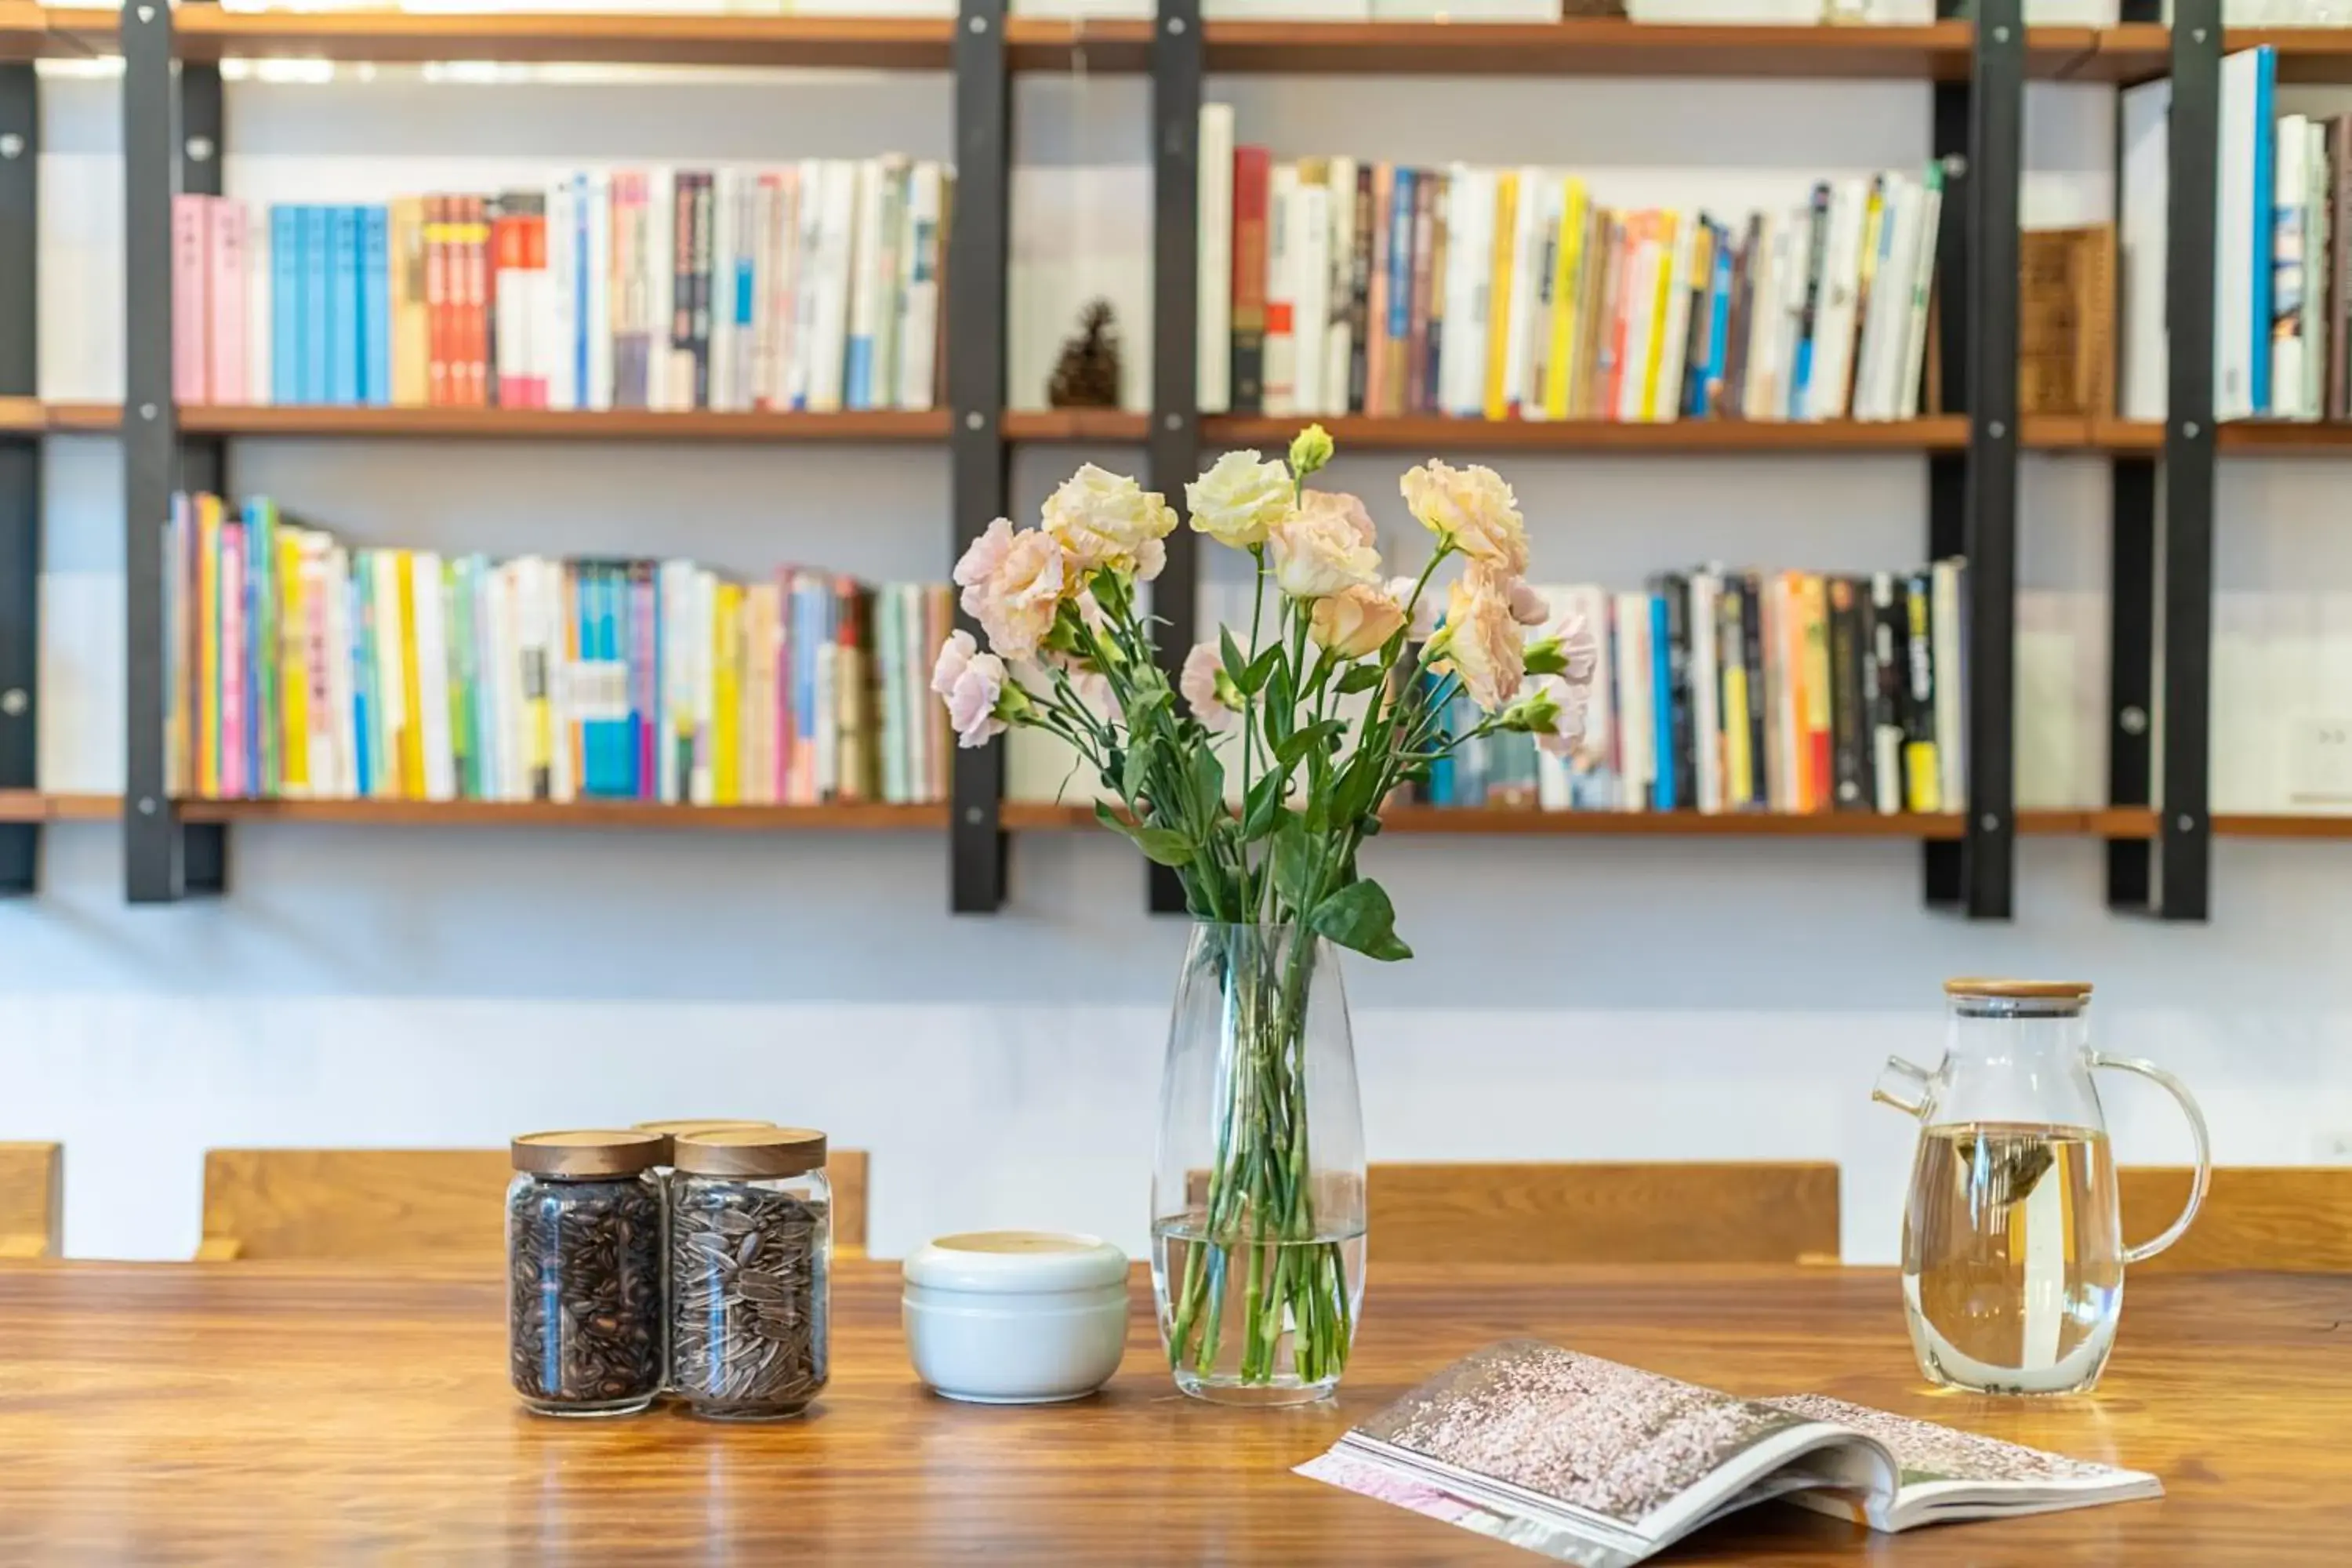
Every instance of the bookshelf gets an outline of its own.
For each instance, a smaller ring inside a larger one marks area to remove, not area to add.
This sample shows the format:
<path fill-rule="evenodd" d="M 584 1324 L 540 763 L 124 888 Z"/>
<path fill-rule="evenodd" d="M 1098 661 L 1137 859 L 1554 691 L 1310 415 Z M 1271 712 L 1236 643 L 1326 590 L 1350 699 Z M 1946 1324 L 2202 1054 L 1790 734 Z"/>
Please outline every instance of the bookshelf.
<path fill-rule="evenodd" d="M 37 887 L 44 803 L 37 793 L 40 509 L 45 417 L 37 399 L 39 96 L 28 37 L 37 41 L 38 7 L 12 5 L 0 9 L 0 798 L 31 802 L 33 809 L 0 812 L 0 894 L 29 894 Z"/>

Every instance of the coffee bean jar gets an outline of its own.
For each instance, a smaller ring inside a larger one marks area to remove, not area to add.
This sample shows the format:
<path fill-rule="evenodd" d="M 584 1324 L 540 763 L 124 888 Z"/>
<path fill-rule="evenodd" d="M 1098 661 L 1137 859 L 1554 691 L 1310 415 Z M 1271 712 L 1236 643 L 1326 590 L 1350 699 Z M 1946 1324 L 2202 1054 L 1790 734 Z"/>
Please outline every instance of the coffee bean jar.
<path fill-rule="evenodd" d="M 668 1157 L 670 1139 L 636 1130 L 537 1132 L 512 1141 L 515 1176 L 509 1189 L 506 1225 L 511 1378 L 526 1406 L 543 1415 L 574 1416 L 625 1415 L 645 1410 L 660 1392 L 663 1377 L 663 1288 L 660 1189 L 653 1170 Z"/>
<path fill-rule="evenodd" d="M 762 1420 L 800 1415 L 827 1379 L 831 1193 L 824 1173 L 826 1142 L 822 1131 L 770 1127 L 719 1130 L 676 1138 L 668 1189 L 668 1346 L 671 1392 L 704 1417 Z"/>

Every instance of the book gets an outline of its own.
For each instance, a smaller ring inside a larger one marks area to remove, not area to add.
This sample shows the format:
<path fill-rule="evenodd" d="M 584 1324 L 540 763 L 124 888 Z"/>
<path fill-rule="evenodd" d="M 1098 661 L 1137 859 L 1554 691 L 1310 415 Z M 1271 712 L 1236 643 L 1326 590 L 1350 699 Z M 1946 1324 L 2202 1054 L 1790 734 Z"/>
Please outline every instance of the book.
<path fill-rule="evenodd" d="M 2168 78 L 2125 89 L 2118 97 L 2121 185 L 2118 230 L 2119 343 L 2117 412 L 2127 420 L 2162 420 L 2167 415 L 2168 363 L 2166 295 L 2169 173 L 2168 130 L 2172 84 Z"/>
<path fill-rule="evenodd" d="M 1199 115 L 1197 216 L 1196 397 L 1202 413 L 1222 414 L 1230 410 L 1232 362 L 1228 350 L 1235 279 L 1234 268 L 1234 118 L 1231 104 L 1202 102 Z"/>
<path fill-rule="evenodd" d="M 2223 420 L 2251 417 L 2269 412 L 2272 372 L 2271 247 L 2274 237 L 2275 149 L 2272 107 L 2275 79 L 2274 52 L 2266 47 L 2225 55 L 2221 66 L 2218 126 L 2214 318 L 2214 416 Z"/>
<path fill-rule="evenodd" d="M 1904 769 L 1906 810 L 1916 813 L 1941 812 L 1941 768 L 1937 757 L 1937 685 L 1934 665 L 1932 590 L 1929 574 L 1912 574 L 1904 585 L 1908 679 L 1905 714 Z"/>
<path fill-rule="evenodd" d="M 1838 575 L 1827 581 L 1832 698 L 1832 804 L 1837 811 L 1871 810 L 1876 803 L 1871 781 L 1873 742 L 1867 737 L 1865 587 L 1851 578 Z"/>
<path fill-rule="evenodd" d="M 2079 1460 L 1811 1394 L 1753 1401 L 1529 1340 L 1494 1344 L 1449 1367 L 1356 1426 L 1295 1472 L 1569 1563 L 1618 1568 L 1643 1561 L 1728 1510 L 1775 1497 L 1891 1533 L 1933 1522 L 2010 1517 L 2162 1496 L 2162 1483 L 2153 1475 Z"/>
<path fill-rule="evenodd" d="M 1237 413 L 1259 413 L 1265 410 L 1265 342 L 1268 326 L 1269 205 L 1271 198 L 1271 155 L 1265 147 L 1243 146 L 1235 150 L 1234 170 L 1232 341 L 1230 347 L 1231 408 Z"/>

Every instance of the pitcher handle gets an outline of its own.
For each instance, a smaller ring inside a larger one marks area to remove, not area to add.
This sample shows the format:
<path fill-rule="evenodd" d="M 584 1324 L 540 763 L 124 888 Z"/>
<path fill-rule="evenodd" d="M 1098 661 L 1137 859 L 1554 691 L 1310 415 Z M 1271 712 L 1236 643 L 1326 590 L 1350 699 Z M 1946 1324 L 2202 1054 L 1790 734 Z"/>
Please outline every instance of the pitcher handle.
<path fill-rule="evenodd" d="M 2174 1075 L 2144 1059 L 2121 1058 L 2094 1051 L 2089 1058 L 2093 1066 L 2126 1071 L 2151 1079 L 2171 1094 L 2186 1116 L 2192 1133 L 2196 1160 L 2191 1189 L 2186 1205 L 2172 1225 L 2154 1239 L 2138 1247 L 2126 1248 L 2122 1257 L 2126 1264 L 2136 1264 L 2164 1251 L 2180 1238 L 2194 1219 L 2209 1189 L 2211 1167 L 2207 1127 L 2199 1106 L 2183 1082 Z"/>

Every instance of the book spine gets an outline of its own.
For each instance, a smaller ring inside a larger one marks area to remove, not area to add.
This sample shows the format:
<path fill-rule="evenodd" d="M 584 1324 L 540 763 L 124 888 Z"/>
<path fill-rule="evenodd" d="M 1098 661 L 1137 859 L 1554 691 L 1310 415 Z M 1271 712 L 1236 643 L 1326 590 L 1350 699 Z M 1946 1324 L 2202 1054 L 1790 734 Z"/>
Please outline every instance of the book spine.
<path fill-rule="evenodd" d="M 1263 412 L 1265 338 L 1267 330 L 1268 231 L 1272 173 L 1270 153 L 1265 147 L 1243 146 L 1235 150 L 1234 175 L 1231 381 L 1232 407 L 1235 413 L 1254 414 Z"/>
<path fill-rule="evenodd" d="M 1903 763 L 1905 807 L 1915 814 L 1940 812 L 1940 772 L 1937 755 L 1936 716 L 1936 673 L 1932 655 L 1931 578 L 1927 573 L 1912 574 L 1904 585 L 1908 687 L 1904 722 L 1905 737 Z"/>
<path fill-rule="evenodd" d="M 1434 206 L 1442 177 L 1433 171 L 1418 171 L 1415 175 L 1410 292 L 1406 333 L 1405 412 L 1421 415 L 1433 409 L 1430 376 L 1433 320 L 1442 312 L 1432 293 L 1439 224 Z"/>
<path fill-rule="evenodd" d="M 245 253 L 247 220 L 243 203 L 216 197 L 206 204 L 208 228 L 207 303 L 210 395 L 215 404 L 240 405 L 248 401 L 245 382 L 247 347 L 244 312 L 248 291 Z"/>
<path fill-rule="evenodd" d="M 463 266 L 462 322 L 464 352 L 463 376 L 466 405 L 478 407 L 489 405 L 491 314 L 493 305 L 487 200 L 480 196 L 467 196 L 462 202 L 458 255 Z"/>
<path fill-rule="evenodd" d="M 1360 411 L 1373 416 L 1385 412 L 1388 399 L 1391 278 L 1399 171 L 1384 161 L 1372 167 L 1368 275 L 1365 288 L 1366 321 L 1359 337 L 1364 346 L 1365 367 Z"/>
<path fill-rule="evenodd" d="M 1196 393 L 1201 411 L 1209 414 L 1227 413 L 1231 405 L 1231 342 L 1234 291 L 1234 121 L 1233 105 L 1204 101 L 1200 110 L 1197 216 Z"/>
<path fill-rule="evenodd" d="M 1968 752 L 1966 721 L 1967 662 L 1966 619 L 1962 613 L 1966 561 L 1957 557 L 1936 562 L 1931 568 L 1933 640 L 1931 652 L 1935 673 L 1936 715 L 1939 802 L 1941 809 L 1951 813 L 1966 810 Z"/>
<path fill-rule="evenodd" d="M 897 406 L 909 410 L 928 410 L 935 405 L 941 296 L 941 265 L 946 241 L 944 195 L 945 172 L 939 163 L 928 161 L 916 164 L 911 177 L 908 225 L 905 323 L 901 337 Z M 1225 370 L 1221 327 L 1217 359 L 1220 371 Z M 1218 269 L 1229 289 L 1229 266 Z"/>
<path fill-rule="evenodd" d="M 173 396 L 181 404 L 200 405 L 208 401 L 207 294 L 209 205 L 214 198 L 191 194 L 173 196 Z"/>
<path fill-rule="evenodd" d="M 2326 418 L 2338 421 L 2352 419 L 2352 112 L 2336 116 L 2327 122 L 2329 205 L 2328 307 L 2326 311 L 2328 355 Z"/>
<path fill-rule="evenodd" d="M 1349 353 L 1346 384 L 1346 412 L 1361 413 L 1367 410 L 1370 356 L 1371 308 L 1376 247 L 1377 215 L 1376 168 L 1365 163 L 1357 166 L 1352 234 L 1349 262 Z"/>
<path fill-rule="evenodd" d="M 1420 171 L 1398 167 L 1394 172 L 1389 215 L 1390 226 L 1386 285 L 1387 321 L 1381 342 L 1383 356 L 1383 395 L 1380 413 L 1392 416 L 1410 411 L 1412 341 L 1418 211 L 1423 177 Z"/>
<path fill-rule="evenodd" d="M 429 401 L 429 350 L 426 241 L 423 202 L 414 196 L 393 201 L 389 217 L 390 264 L 392 268 L 390 395 L 394 406 L 418 406 Z"/>
<path fill-rule="evenodd" d="M 393 404 L 392 323 L 391 297 L 394 261 L 391 243 L 389 210 L 382 205 L 356 208 L 360 223 L 359 392 L 362 403 L 383 407 Z"/>
<path fill-rule="evenodd" d="M 242 204 L 247 224 L 244 258 L 246 298 L 243 311 L 247 353 L 244 373 L 246 402 L 265 405 L 274 400 L 275 374 L 275 272 L 272 210 L 265 205 Z"/>
<path fill-rule="evenodd" d="M 1828 582 L 1832 702 L 1832 803 L 1837 811 L 1869 810 L 1873 803 L 1867 778 L 1869 747 L 1864 671 L 1865 640 L 1863 616 L 1863 595 L 1853 580 L 1836 576 Z"/>
<path fill-rule="evenodd" d="M 1295 163 L 1282 163 L 1270 167 L 1265 226 L 1266 271 L 1261 405 L 1268 415 L 1287 416 L 1297 412 L 1297 335 L 1296 331 L 1297 211 L 1300 204 L 1298 169 Z"/>
<path fill-rule="evenodd" d="M 1815 184 L 1805 241 L 1801 308 L 1793 342 L 1793 359 L 1789 388 L 1789 417 L 1800 419 L 1811 417 L 1813 373 L 1828 254 L 1831 215 L 1831 188 L 1826 183 Z"/>
<path fill-rule="evenodd" d="M 328 382 L 325 401 L 343 407 L 361 402 L 360 356 L 362 330 L 360 294 L 361 250 L 359 208 L 339 205 L 329 209 L 330 237 L 327 372 Z"/>
<path fill-rule="evenodd" d="M 331 402 L 333 318 L 331 307 L 333 259 L 331 211 L 327 205 L 310 205 L 300 208 L 303 237 L 300 252 L 303 268 L 301 285 L 303 355 L 299 401 L 306 405 L 324 405 Z"/>
<path fill-rule="evenodd" d="M 300 209 L 283 204 L 270 206 L 271 331 L 270 401 L 282 406 L 301 402 L 301 368 L 305 356 L 301 292 L 304 264 Z"/>

